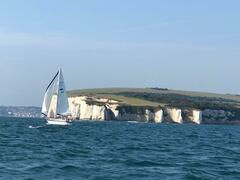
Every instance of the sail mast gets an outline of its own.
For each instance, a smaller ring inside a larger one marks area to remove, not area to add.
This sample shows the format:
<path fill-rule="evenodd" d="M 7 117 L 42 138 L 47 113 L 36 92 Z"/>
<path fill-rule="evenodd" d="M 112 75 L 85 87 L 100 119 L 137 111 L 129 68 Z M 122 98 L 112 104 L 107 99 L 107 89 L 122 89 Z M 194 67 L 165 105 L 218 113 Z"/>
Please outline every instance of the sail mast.
<path fill-rule="evenodd" d="M 59 91 L 60 87 L 59 89 L 60 83 L 61 69 L 59 69 L 58 74 L 57 88 L 56 94 L 57 92 L 56 97 L 56 109 L 54 117 L 55 115 L 55 119 L 56 118 L 58 114 L 58 110 L 59 96 Z"/>

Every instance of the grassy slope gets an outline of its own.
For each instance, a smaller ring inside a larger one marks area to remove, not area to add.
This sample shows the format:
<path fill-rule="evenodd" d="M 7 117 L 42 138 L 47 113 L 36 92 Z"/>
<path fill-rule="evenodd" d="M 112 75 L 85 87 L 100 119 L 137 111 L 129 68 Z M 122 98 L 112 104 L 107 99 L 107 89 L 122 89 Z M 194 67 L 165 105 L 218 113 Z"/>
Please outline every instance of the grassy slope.
<path fill-rule="evenodd" d="M 123 94 L 127 92 L 130 93 L 150 93 L 168 95 L 180 95 L 187 96 L 195 98 L 203 97 L 204 98 L 221 98 L 223 101 L 221 102 L 228 101 L 235 101 L 237 104 L 240 103 L 240 96 L 235 95 L 223 94 L 210 93 L 200 92 L 180 91 L 172 90 L 159 90 L 147 88 L 108 88 L 104 89 L 86 89 L 69 91 L 69 96 L 76 96 L 85 95 L 98 97 L 109 98 L 117 100 L 125 104 L 136 106 L 153 106 L 164 105 L 163 103 L 146 100 L 143 99 L 145 98 L 136 98 L 130 97 L 123 95 Z"/>

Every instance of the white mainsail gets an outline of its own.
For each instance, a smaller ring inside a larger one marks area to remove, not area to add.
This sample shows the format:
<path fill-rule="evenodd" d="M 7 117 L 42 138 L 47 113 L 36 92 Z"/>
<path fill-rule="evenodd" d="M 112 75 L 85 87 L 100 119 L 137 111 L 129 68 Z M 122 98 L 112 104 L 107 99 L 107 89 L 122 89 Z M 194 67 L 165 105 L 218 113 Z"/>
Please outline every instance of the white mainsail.
<path fill-rule="evenodd" d="M 48 117 L 55 118 L 59 115 L 63 116 L 67 116 L 69 113 L 68 108 L 69 110 L 68 99 L 67 95 L 61 68 L 54 77 L 50 84 L 48 86 L 45 93 L 44 98 L 42 109 L 42 113 L 46 116 Z"/>
<path fill-rule="evenodd" d="M 69 115 L 69 108 L 68 99 L 65 86 L 64 80 L 61 69 L 60 68 L 59 73 L 58 78 L 59 76 L 58 84 L 57 101 L 57 111 L 56 109 L 57 115 L 62 115 L 64 116 Z"/>

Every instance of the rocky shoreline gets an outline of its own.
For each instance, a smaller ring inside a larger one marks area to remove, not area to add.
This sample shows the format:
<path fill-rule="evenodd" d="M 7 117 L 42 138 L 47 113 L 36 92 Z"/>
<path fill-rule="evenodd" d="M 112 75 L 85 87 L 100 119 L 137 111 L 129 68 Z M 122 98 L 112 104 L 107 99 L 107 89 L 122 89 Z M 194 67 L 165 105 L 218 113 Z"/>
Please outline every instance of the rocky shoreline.
<path fill-rule="evenodd" d="M 234 112 L 221 110 L 211 109 L 205 109 L 203 110 L 191 108 L 183 108 L 164 106 L 153 107 L 147 106 L 133 106 L 127 105 L 115 100 L 111 99 L 98 98 L 89 96 L 77 96 L 73 97 L 69 97 L 70 112 L 73 119 L 80 120 L 85 120 L 104 121 L 108 120 L 125 121 L 153 122 L 156 123 L 171 123 L 184 124 L 188 123 L 195 124 L 228 124 L 240 122 L 236 119 Z"/>

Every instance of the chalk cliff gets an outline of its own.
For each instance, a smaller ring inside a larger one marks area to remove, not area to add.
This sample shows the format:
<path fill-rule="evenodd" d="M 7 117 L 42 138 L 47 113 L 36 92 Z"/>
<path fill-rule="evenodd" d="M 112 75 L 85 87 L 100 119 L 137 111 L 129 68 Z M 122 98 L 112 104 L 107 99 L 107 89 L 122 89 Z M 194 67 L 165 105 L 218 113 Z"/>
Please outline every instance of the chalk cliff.
<path fill-rule="evenodd" d="M 73 90 L 68 92 L 70 110 L 73 119 L 89 120 L 106 121 L 104 120 L 127 121 L 134 121 L 159 123 L 196 124 L 240 124 L 240 95 L 222 94 L 198 92 L 183 91 L 179 91 L 162 88 L 102 88 L 98 89 Z"/>
<path fill-rule="evenodd" d="M 93 120 L 102 121 L 106 120 L 127 121 L 153 122 L 158 123 L 169 122 L 181 124 L 185 122 L 182 116 L 182 110 L 178 108 L 170 107 L 165 108 L 155 107 L 157 108 L 149 107 L 142 107 L 132 106 L 126 105 L 114 100 L 108 99 L 100 98 L 85 96 L 79 96 L 77 97 L 69 97 L 69 105 L 70 105 L 69 109 L 73 119 L 86 120 Z M 187 110 L 191 111 L 187 116 L 188 122 L 197 124 L 201 124 L 202 120 L 202 112 L 199 110 Z"/>
<path fill-rule="evenodd" d="M 162 123 L 163 121 L 163 110 L 161 109 L 159 111 L 158 109 L 155 113 L 154 120 L 155 123 Z"/>
<path fill-rule="evenodd" d="M 194 110 L 193 109 L 192 114 L 193 112 L 192 119 L 191 118 L 192 122 L 196 123 L 197 124 L 201 124 L 202 122 L 202 111 L 198 110 Z"/>
<path fill-rule="evenodd" d="M 172 122 L 182 124 L 183 122 L 182 114 L 182 110 L 181 109 L 171 108 L 166 108 L 166 118 L 165 118 L 168 122 Z"/>

